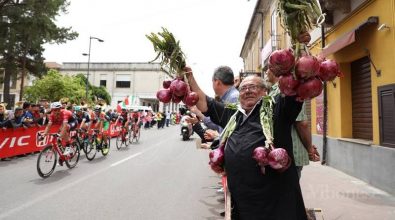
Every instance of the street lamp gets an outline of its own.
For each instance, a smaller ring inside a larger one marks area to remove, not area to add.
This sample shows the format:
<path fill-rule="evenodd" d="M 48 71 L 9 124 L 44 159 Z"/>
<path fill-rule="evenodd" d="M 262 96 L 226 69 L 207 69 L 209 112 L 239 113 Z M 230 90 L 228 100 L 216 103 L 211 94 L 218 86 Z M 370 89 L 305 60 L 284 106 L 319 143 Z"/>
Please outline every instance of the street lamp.
<path fill-rule="evenodd" d="M 104 42 L 105 41 L 99 38 L 90 36 L 89 41 L 89 51 L 88 53 L 84 53 L 81 55 L 88 56 L 87 72 L 86 87 L 86 98 L 88 101 L 88 85 L 89 79 L 90 63 L 91 47 L 91 43 L 92 39 L 94 39 L 100 42 Z"/>

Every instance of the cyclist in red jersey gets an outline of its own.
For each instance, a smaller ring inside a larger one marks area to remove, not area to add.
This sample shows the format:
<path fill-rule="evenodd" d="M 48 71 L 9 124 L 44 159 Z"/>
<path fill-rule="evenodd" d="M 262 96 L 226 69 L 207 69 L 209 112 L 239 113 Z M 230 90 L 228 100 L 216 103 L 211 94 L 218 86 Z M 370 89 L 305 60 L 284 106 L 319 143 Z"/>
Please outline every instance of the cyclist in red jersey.
<path fill-rule="evenodd" d="M 74 129 L 75 127 L 76 129 L 77 122 L 76 118 L 71 111 L 63 109 L 61 109 L 61 104 L 58 102 L 56 102 L 51 104 L 51 114 L 49 115 L 48 124 L 44 132 L 44 135 L 48 134 L 51 125 L 61 125 L 60 132 L 61 138 L 66 141 L 68 142 L 69 140 L 69 131 Z"/>
<path fill-rule="evenodd" d="M 125 127 L 128 132 L 129 127 L 128 124 L 129 126 L 130 120 L 129 113 L 128 113 L 126 108 L 122 108 L 122 111 L 118 117 L 116 123 L 117 125 L 120 122 L 121 123 L 123 127 Z"/>
<path fill-rule="evenodd" d="M 60 102 L 55 102 L 51 104 L 51 114 L 49 115 L 48 124 L 44 132 L 44 135 L 47 135 L 52 125 L 60 125 L 60 136 L 62 140 L 62 145 L 66 146 L 66 148 L 64 152 L 64 154 L 68 154 L 69 150 L 68 146 L 70 139 L 69 132 L 74 129 L 76 128 L 77 124 L 78 123 L 76 118 L 71 111 L 65 109 L 61 109 L 62 106 Z"/>
<path fill-rule="evenodd" d="M 132 110 L 131 117 L 133 125 L 134 135 L 135 137 L 138 134 L 140 126 L 140 116 L 141 118 L 140 112 L 139 112 L 136 110 Z"/>

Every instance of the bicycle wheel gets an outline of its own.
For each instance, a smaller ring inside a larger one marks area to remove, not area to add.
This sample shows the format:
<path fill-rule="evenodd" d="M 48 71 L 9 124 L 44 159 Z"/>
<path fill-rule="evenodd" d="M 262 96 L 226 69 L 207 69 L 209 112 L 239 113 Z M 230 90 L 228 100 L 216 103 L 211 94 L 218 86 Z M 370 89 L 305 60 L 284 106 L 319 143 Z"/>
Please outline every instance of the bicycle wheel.
<path fill-rule="evenodd" d="M 73 142 L 70 146 L 70 155 L 68 160 L 65 160 L 66 164 L 66 166 L 70 169 L 74 168 L 77 164 L 79 160 L 80 155 L 80 151 L 79 146 L 76 142 Z"/>
<path fill-rule="evenodd" d="M 128 131 L 128 141 L 131 145 L 133 142 L 133 132 L 131 127 Z"/>
<path fill-rule="evenodd" d="M 138 130 L 135 140 L 136 138 L 136 142 L 139 142 L 141 131 L 141 129 L 138 129 Z"/>
<path fill-rule="evenodd" d="M 94 140 L 96 139 L 93 135 L 87 143 L 86 146 L 86 154 L 85 154 L 87 159 L 90 161 L 94 159 L 97 151 L 96 141 Z"/>
<path fill-rule="evenodd" d="M 117 136 L 116 141 L 116 146 L 119 151 L 120 149 L 125 142 L 126 141 L 122 140 L 123 138 L 123 134 L 122 132 Z"/>
<path fill-rule="evenodd" d="M 49 177 L 52 174 L 55 169 L 57 161 L 58 156 L 56 151 L 53 149 L 52 145 L 49 145 L 45 147 L 40 153 L 37 160 L 37 171 L 40 177 L 45 178 Z"/>
<path fill-rule="evenodd" d="M 102 139 L 102 146 L 101 151 L 103 156 L 105 156 L 109 153 L 110 149 L 110 139 L 111 141 L 110 137 L 107 137 L 107 142 L 106 146 L 103 142 L 104 142 Z"/>

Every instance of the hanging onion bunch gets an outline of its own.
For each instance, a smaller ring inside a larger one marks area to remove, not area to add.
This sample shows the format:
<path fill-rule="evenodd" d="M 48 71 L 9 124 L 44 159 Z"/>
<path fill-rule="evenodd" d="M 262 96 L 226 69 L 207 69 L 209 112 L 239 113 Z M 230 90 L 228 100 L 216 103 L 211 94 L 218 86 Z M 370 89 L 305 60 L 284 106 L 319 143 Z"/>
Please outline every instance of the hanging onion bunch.
<path fill-rule="evenodd" d="M 292 161 L 287 152 L 284 148 L 275 148 L 273 141 L 273 117 L 272 119 L 273 113 L 273 102 L 272 97 L 267 96 L 262 99 L 262 105 L 263 111 L 260 115 L 260 119 L 262 127 L 263 132 L 266 138 L 265 146 L 259 146 L 254 149 L 252 157 L 253 157 L 260 167 L 261 173 L 265 174 L 266 167 L 269 166 L 273 169 L 280 173 L 286 171 L 290 166 Z"/>
<path fill-rule="evenodd" d="M 309 32 L 314 26 L 318 26 L 324 21 L 325 17 L 321 9 L 320 4 L 318 0 L 279 0 L 277 10 L 281 20 L 281 24 L 285 30 L 289 33 L 294 44 L 296 41 L 301 42 L 309 42 L 310 40 L 309 36 L 303 34 Z"/>
<path fill-rule="evenodd" d="M 311 55 L 307 45 L 311 39 L 309 32 L 312 28 L 321 25 L 325 19 L 325 14 L 322 13 L 318 0 L 280 0 L 277 8 L 283 27 L 289 34 L 291 38 L 293 46 L 292 48 L 273 51 L 270 55 L 268 65 L 271 72 L 277 77 L 279 77 L 279 88 L 282 94 L 288 96 L 292 96 L 296 95 L 299 101 L 307 100 L 315 97 L 321 94 L 323 88 L 322 81 L 333 81 L 337 76 L 341 77 L 342 73 L 340 72 L 338 62 L 331 60 L 327 60 Z"/>
<path fill-rule="evenodd" d="M 185 56 L 181 49 L 179 41 L 175 39 L 174 35 L 165 28 L 162 27 L 162 32 L 154 33 L 145 36 L 152 42 L 155 51 L 157 55 L 155 59 L 150 62 L 160 59 L 160 65 L 167 68 L 174 79 L 171 81 L 167 80 L 163 82 L 163 89 L 160 89 L 157 93 L 157 97 L 159 101 L 166 103 L 172 102 L 177 103 L 183 101 L 186 105 L 191 106 L 195 105 L 198 101 L 198 96 L 195 92 L 191 92 L 185 74 L 186 65 Z"/>
<path fill-rule="evenodd" d="M 145 36 L 152 42 L 155 51 L 157 55 L 155 59 L 150 62 L 160 59 L 161 61 L 160 63 L 162 67 L 164 66 L 168 68 L 171 74 L 174 74 L 178 76 L 182 76 L 183 69 L 186 65 L 185 56 L 180 47 L 180 42 L 176 40 L 173 34 L 166 29 L 166 28 L 162 27 L 162 32 L 154 33 Z"/>

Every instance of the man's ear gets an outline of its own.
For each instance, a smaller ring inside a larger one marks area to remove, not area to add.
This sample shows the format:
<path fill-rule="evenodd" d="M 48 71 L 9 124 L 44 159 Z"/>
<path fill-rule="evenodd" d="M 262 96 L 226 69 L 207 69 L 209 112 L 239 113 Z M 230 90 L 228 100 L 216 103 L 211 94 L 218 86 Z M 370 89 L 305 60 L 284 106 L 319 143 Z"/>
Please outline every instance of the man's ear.
<path fill-rule="evenodd" d="M 217 86 L 221 86 L 224 84 L 219 80 L 215 80 L 216 87 Z"/>

